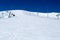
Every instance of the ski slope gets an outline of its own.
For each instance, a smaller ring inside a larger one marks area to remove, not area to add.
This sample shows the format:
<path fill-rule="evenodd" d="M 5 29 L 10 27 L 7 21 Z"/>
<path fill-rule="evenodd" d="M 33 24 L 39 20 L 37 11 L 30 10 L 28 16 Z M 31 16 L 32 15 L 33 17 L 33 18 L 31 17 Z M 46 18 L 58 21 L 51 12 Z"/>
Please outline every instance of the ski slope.
<path fill-rule="evenodd" d="M 54 15 L 51 17 L 52 16 L 48 16 L 52 18 L 46 18 L 46 15 L 42 14 L 41 13 L 41 18 L 40 16 L 36 16 L 36 11 L 35 13 L 33 12 L 32 11 L 30 15 L 29 13 L 31 12 L 20 10 L 15 10 L 11 11 L 16 15 L 15 17 L 7 18 L 7 16 L 4 17 L 6 18 L 1 18 L 0 21 L 0 40 L 60 40 L 60 18 L 58 21 Z M 48 14 L 51 15 L 53 14 Z M 33 13 L 33 14 L 32 15 L 32 13 Z M 39 15 L 40 15 L 40 14 L 39 13 Z M 56 14 L 55 13 L 55 15 L 56 15 Z M 43 17 L 43 15 L 44 15 L 44 16 Z"/>

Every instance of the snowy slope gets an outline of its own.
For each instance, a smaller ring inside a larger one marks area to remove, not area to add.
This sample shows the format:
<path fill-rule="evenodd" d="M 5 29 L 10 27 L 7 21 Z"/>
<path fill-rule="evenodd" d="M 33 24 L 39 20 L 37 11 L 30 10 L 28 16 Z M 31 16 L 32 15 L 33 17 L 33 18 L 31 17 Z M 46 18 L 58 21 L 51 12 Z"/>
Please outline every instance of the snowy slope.
<path fill-rule="evenodd" d="M 34 16 L 34 14 L 32 14 L 33 13 L 35 12 L 31 12 L 32 13 L 30 14 L 28 13 L 31 13 L 27 11 L 19 10 L 14 10 L 12 11 L 16 16 L 15 17 L 7 18 L 8 17 L 4 18 L 1 18 L 0 21 L 0 40 L 60 40 L 60 20 L 55 19 L 57 18 L 52 19 L 48 18 L 43 18 L 39 16 L 36 16 L 36 11 Z M 50 16 L 49 15 L 49 17 L 50 17 Z"/>

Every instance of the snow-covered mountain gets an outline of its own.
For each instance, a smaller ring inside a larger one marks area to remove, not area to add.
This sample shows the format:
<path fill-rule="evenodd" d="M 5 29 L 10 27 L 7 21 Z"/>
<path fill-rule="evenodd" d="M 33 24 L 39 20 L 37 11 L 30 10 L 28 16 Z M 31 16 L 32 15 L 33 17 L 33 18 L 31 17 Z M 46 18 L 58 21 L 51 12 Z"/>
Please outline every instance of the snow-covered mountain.
<path fill-rule="evenodd" d="M 5 13 L 4 17 L 2 18 L 0 18 L 0 40 L 60 40 L 60 19 L 58 20 L 57 21 L 56 14 L 58 13 L 49 13 L 47 18 L 47 13 L 38 13 L 38 14 L 37 16 L 37 12 L 32 12 L 21 10 L 9 10 L 17 16 L 9 18 L 8 17 L 8 13 L 5 11 L 1 11 L 0 13 L 3 13 L 1 12 Z"/>

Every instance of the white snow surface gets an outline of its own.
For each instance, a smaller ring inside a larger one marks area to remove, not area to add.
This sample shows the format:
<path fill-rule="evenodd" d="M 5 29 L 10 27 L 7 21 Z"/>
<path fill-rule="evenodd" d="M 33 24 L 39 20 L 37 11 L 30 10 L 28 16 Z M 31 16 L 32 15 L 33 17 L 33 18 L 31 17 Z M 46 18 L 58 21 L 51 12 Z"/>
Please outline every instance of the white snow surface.
<path fill-rule="evenodd" d="M 36 16 L 37 12 L 30 12 L 22 10 L 13 10 L 10 12 L 13 12 L 16 16 L 15 17 L 7 18 L 8 17 L 2 18 L 0 20 L 0 40 L 60 40 L 60 18 L 58 21 L 56 18 L 56 14 L 58 13 L 50 13 L 48 14 L 49 16 L 47 19 L 46 15 L 47 17 L 47 13 L 43 14 L 45 13 L 39 13 L 38 17 L 37 14 Z M 4 12 L 6 13 L 5 10 Z M 2 10 L 2 12 L 3 12 L 3 11 Z"/>

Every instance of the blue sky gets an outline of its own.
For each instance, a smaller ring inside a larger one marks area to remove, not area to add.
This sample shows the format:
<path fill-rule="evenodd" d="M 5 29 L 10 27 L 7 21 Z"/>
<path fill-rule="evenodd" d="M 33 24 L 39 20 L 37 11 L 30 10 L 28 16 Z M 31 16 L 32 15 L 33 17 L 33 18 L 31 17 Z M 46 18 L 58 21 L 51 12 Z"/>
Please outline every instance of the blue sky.
<path fill-rule="evenodd" d="M 0 0 L 0 10 L 6 10 L 17 9 L 22 10 L 20 9 L 25 10 L 32 11 L 45 12 L 60 12 L 60 0 Z"/>

